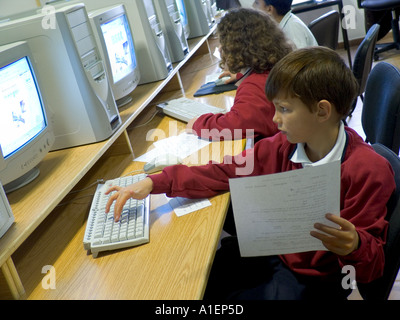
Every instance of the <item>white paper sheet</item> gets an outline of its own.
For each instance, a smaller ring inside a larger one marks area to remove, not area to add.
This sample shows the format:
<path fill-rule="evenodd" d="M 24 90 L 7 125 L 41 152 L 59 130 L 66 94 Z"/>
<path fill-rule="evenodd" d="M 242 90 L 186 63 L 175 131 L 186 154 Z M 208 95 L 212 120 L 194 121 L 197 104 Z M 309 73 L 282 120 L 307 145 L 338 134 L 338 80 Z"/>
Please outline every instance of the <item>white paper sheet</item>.
<path fill-rule="evenodd" d="M 241 256 L 261 256 L 321 250 L 327 250 L 320 240 L 316 239 L 309 234 L 314 228 L 314 223 L 319 222 L 338 227 L 324 217 L 326 213 L 340 215 L 340 161 L 332 163 L 276 174 L 242 178 L 230 179 L 230 188 Z"/>
<path fill-rule="evenodd" d="M 207 140 L 200 139 L 198 136 L 184 132 L 177 136 L 173 136 L 154 142 L 153 145 L 155 148 L 146 153 L 139 157 L 133 160 L 136 161 L 148 162 L 153 159 L 157 156 L 170 153 L 182 159 L 183 159 L 195 152 L 210 144 L 211 142 Z"/>
<path fill-rule="evenodd" d="M 190 213 L 201 209 L 206 207 L 211 206 L 211 202 L 207 199 L 190 199 L 182 197 L 178 197 L 174 198 L 170 198 L 169 203 L 174 210 L 175 214 L 179 217 Z"/>

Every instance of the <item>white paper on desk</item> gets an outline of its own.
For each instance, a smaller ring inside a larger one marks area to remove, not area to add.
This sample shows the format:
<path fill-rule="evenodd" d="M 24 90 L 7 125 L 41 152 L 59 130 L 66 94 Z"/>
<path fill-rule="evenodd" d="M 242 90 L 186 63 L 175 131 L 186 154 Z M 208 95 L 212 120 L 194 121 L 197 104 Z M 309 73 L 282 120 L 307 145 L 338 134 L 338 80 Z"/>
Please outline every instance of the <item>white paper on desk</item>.
<path fill-rule="evenodd" d="M 309 234 L 314 228 L 314 223 L 319 222 L 336 227 L 337 226 L 325 218 L 325 213 L 340 214 L 340 161 L 332 163 L 275 174 L 233 179 L 229 180 L 235 221 L 241 255 L 246 257 L 255 256 L 262 256 L 321 250 L 327 250 L 320 240 L 316 239 Z"/>
<path fill-rule="evenodd" d="M 184 132 L 177 136 L 173 136 L 168 138 L 156 141 L 154 144 L 157 149 L 167 152 L 172 153 L 181 158 L 184 158 L 190 155 L 211 143 L 209 140 L 204 140 L 193 134 Z"/>
<path fill-rule="evenodd" d="M 134 161 L 146 162 L 150 162 L 152 160 L 156 158 L 156 157 L 161 155 L 161 151 L 156 149 L 157 148 L 154 148 L 139 157 L 135 158 Z"/>
<path fill-rule="evenodd" d="M 220 51 L 218 47 L 217 47 L 214 52 L 213 54 L 216 58 L 220 60 L 221 58 Z"/>
<path fill-rule="evenodd" d="M 174 198 L 170 198 L 169 203 L 178 217 L 182 216 L 201 209 L 206 207 L 211 206 L 211 202 L 207 199 L 190 199 L 182 197 L 178 197 Z"/>
<path fill-rule="evenodd" d="M 164 154 L 173 154 L 179 158 L 183 159 L 211 143 L 210 141 L 202 139 L 195 135 L 184 132 L 177 136 L 171 136 L 171 137 L 159 140 L 153 143 L 154 148 L 145 154 L 135 159 L 135 161 L 140 161 L 147 162 L 153 159 L 157 156 Z"/>

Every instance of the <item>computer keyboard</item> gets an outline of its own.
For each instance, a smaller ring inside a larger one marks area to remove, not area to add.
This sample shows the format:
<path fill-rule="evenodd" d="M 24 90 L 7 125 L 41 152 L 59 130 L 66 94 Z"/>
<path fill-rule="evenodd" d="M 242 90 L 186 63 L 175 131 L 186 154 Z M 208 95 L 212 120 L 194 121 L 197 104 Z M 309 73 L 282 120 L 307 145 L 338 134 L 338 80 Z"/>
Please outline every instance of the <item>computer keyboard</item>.
<path fill-rule="evenodd" d="M 124 248 L 143 244 L 149 242 L 149 218 L 150 196 L 142 200 L 129 199 L 125 205 L 119 222 L 114 222 L 113 210 L 115 201 L 107 215 L 105 212 L 105 207 L 108 200 L 111 195 L 105 195 L 105 193 L 112 185 L 125 186 L 134 183 L 145 178 L 147 174 L 139 174 L 132 176 L 128 176 L 106 181 L 105 184 L 100 184 L 95 193 L 91 206 L 84 236 L 83 242 L 85 250 L 90 250 L 95 259 L 99 252 Z"/>
<path fill-rule="evenodd" d="M 204 114 L 209 113 L 224 113 L 225 110 L 214 106 L 208 105 L 191 99 L 183 98 L 174 99 L 162 104 L 157 105 L 157 109 L 162 111 L 165 114 L 172 117 L 185 122 L 188 122 L 192 119 Z"/>

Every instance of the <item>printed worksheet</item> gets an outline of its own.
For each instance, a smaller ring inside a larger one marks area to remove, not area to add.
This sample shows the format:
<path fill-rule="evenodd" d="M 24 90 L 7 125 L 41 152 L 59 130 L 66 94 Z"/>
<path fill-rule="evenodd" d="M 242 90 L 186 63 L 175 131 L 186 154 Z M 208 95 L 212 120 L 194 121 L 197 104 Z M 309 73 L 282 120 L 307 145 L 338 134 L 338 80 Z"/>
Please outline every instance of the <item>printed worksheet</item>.
<path fill-rule="evenodd" d="M 320 250 L 326 250 L 321 241 L 311 236 L 310 231 L 314 229 L 313 225 L 318 222 L 337 227 L 339 227 L 325 218 L 325 213 L 340 214 L 340 161 L 331 163 L 282 173 L 260 176 L 230 179 L 230 190 L 241 255 L 245 257 L 275 255 Z"/>

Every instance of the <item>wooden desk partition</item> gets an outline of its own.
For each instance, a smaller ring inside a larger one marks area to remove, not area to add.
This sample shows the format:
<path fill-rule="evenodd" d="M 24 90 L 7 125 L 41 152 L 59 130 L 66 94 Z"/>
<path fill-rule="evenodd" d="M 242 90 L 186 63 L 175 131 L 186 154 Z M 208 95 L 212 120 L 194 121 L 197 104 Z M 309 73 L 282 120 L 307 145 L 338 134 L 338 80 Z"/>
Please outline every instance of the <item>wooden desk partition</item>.
<path fill-rule="evenodd" d="M 189 41 L 191 49 L 185 60 L 175 65 L 173 70 L 166 80 L 137 87 L 132 94 L 133 103 L 120 109 L 123 124 L 115 134 L 106 141 L 49 153 L 39 166 L 41 174 L 34 182 L 8 195 L 15 218 L 15 222 L 8 232 L 0 239 L 0 299 L 201 299 L 204 290 L 229 202 L 228 193 L 210 199 L 213 206 L 179 218 L 172 212 L 165 195 L 151 196 L 150 243 L 142 246 L 104 253 L 95 259 L 84 250 L 82 242 L 88 213 L 97 180 L 114 178 L 142 168 L 144 163 L 131 160 L 147 151 L 156 137 L 148 133 L 164 132 L 168 135 L 172 135 L 171 129 L 184 130 L 185 124 L 170 118 L 155 113 L 154 102 L 185 96 L 193 99 L 193 94 L 204 81 L 205 75 L 219 72 L 218 61 L 212 54 L 218 41 L 213 38 L 213 28 L 207 36 Z M 220 161 L 223 154 L 238 154 L 244 146 L 241 140 L 228 144 L 220 143 L 219 148 L 209 146 L 210 158 Z M 235 92 L 204 97 L 198 100 L 224 108 L 231 107 Z"/>

